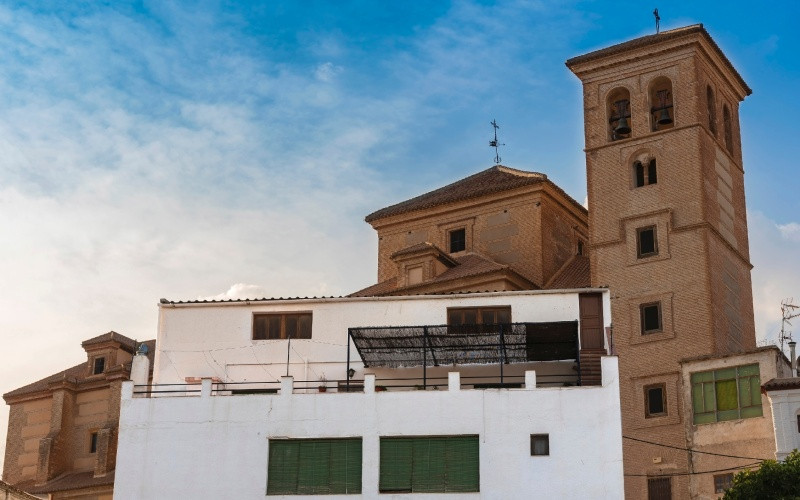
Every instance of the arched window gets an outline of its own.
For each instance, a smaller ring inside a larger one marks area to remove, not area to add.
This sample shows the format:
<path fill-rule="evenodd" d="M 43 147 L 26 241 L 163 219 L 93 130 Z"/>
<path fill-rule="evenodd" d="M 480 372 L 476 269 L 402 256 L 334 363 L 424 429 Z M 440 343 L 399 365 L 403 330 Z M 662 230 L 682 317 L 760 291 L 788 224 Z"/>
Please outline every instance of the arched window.
<path fill-rule="evenodd" d="M 609 140 L 613 141 L 631 137 L 631 124 L 630 95 L 627 89 L 623 88 L 618 88 L 609 93 L 607 101 L 607 113 L 609 125 Z"/>
<path fill-rule="evenodd" d="M 651 130 L 656 131 L 674 127 L 675 114 L 674 112 L 671 81 L 665 77 L 658 77 L 651 84 L 649 93 L 651 121 Z"/>
<path fill-rule="evenodd" d="M 707 103 L 708 123 L 709 129 L 715 137 L 717 133 L 716 119 L 716 115 L 714 95 L 713 91 L 710 86 L 707 86 L 707 90 L 706 95 L 707 99 Z"/>
<path fill-rule="evenodd" d="M 641 187 L 657 183 L 657 174 L 656 161 L 654 158 L 648 161 L 645 167 L 642 161 L 636 161 L 634 164 L 634 179 L 635 187 Z"/>
<path fill-rule="evenodd" d="M 733 147 L 732 128 L 731 117 L 729 109 L 726 103 L 723 107 L 723 117 L 724 135 L 725 145 L 728 151 L 733 155 Z"/>

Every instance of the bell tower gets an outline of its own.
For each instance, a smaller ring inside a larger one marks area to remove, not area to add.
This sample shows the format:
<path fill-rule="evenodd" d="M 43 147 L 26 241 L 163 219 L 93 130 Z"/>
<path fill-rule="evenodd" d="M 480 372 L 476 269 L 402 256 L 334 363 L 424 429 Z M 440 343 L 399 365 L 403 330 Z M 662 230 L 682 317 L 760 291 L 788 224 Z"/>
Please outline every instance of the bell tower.
<path fill-rule="evenodd" d="M 756 348 L 738 109 L 738 104 L 752 92 L 702 25 L 693 25 L 632 40 L 570 59 L 566 64 L 583 83 L 584 113 L 589 212 L 589 244 L 592 286 L 608 286 L 612 294 L 613 341 L 619 356 L 627 499 L 647 498 L 647 491 L 656 487 L 670 488 L 672 499 L 689 496 L 688 463 L 686 451 L 652 446 L 642 440 L 686 448 L 680 393 L 691 389 L 681 387 L 679 360 L 688 357 L 732 353 Z"/>

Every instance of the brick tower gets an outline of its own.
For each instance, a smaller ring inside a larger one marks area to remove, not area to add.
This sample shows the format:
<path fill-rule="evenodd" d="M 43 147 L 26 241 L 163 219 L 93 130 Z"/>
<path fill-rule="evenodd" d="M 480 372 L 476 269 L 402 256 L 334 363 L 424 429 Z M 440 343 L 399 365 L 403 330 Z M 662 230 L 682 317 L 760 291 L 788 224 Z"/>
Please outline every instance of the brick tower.
<path fill-rule="evenodd" d="M 612 296 L 613 340 L 620 358 L 621 395 L 623 422 L 626 498 L 639 499 L 663 485 L 674 498 L 689 498 L 689 455 L 683 450 L 654 446 L 637 440 L 668 444 L 682 449 L 687 446 L 681 394 L 691 389 L 681 385 L 679 360 L 690 356 L 721 355 L 755 348 L 753 309 L 738 108 L 738 104 L 752 92 L 701 24 L 647 36 L 570 59 L 566 65 L 582 80 L 583 90 L 589 212 L 589 240 L 592 286 L 609 286 Z"/>

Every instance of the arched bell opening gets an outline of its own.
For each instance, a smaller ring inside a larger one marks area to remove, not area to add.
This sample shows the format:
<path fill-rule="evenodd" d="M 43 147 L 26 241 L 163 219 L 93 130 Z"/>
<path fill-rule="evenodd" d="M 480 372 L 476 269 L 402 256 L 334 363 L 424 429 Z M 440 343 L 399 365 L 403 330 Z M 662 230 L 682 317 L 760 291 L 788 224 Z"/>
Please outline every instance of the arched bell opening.
<path fill-rule="evenodd" d="M 709 129 L 714 136 L 718 135 L 717 134 L 716 111 L 716 105 L 713 91 L 711 86 L 707 86 L 706 97 L 707 105 L 708 125 Z"/>
<path fill-rule="evenodd" d="M 729 153 L 733 154 L 733 135 L 732 131 L 731 114 L 726 103 L 723 107 L 723 118 L 724 134 L 725 146 Z"/>
<path fill-rule="evenodd" d="M 675 120 L 674 105 L 671 81 L 665 77 L 659 77 L 654 80 L 650 86 L 649 96 L 650 104 L 650 113 L 651 131 L 657 131 L 675 127 Z"/>
<path fill-rule="evenodd" d="M 613 141 L 628 138 L 630 137 L 632 132 L 631 123 L 630 94 L 628 90 L 624 88 L 617 88 L 610 92 L 607 99 L 607 112 L 609 127 L 609 140 Z"/>

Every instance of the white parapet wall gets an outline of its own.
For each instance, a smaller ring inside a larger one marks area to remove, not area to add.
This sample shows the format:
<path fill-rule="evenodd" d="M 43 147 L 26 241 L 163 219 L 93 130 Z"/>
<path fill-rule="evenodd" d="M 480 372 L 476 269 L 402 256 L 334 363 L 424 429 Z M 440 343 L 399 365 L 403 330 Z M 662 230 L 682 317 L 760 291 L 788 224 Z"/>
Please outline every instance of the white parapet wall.
<path fill-rule="evenodd" d="M 348 498 L 443 498 L 442 494 L 379 494 L 379 441 L 381 437 L 408 436 L 478 435 L 479 443 L 480 493 L 452 494 L 445 498 L 530 499 L 623 498 L 622 441 L 617 357 L 602 358 L 602 386 L 536 388 L 535 375 L 529 372 L 522 389 L 459 390 L 458 375 L 451 375 L 450 390 L 374 392 L 374 378 L 367 376 L 364 393 L 301 393 L 289 391 L 292 379 L 284 378 L 280 395 L 213 395 L 208 386 L 195 396 L 147 398 L 133 397 L 131 381 L 123 388 L 114 499 L 266 499 L 269 438 L 315 438 L 362 437 L 362 494 L 341 496 Z M 549 434 L 549 456 L 531 456 L 530 434 Z M 306 498 L 295 494 L 287 498 Z"/>

